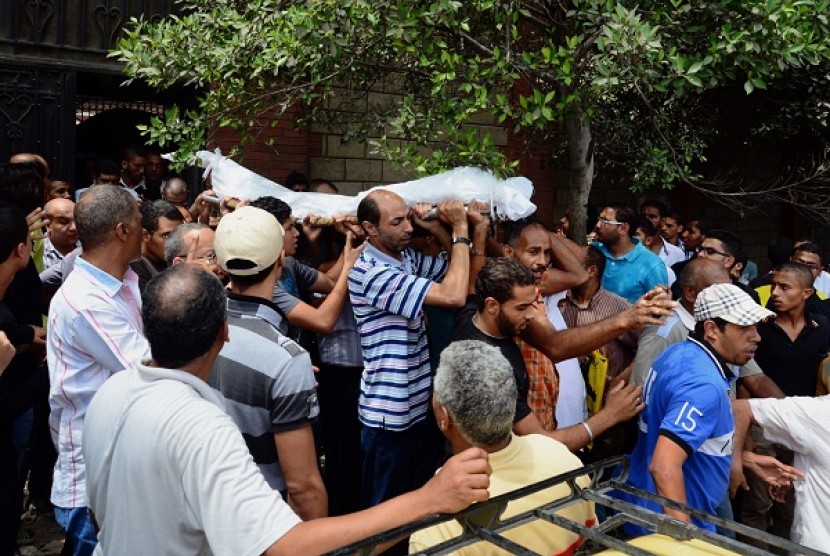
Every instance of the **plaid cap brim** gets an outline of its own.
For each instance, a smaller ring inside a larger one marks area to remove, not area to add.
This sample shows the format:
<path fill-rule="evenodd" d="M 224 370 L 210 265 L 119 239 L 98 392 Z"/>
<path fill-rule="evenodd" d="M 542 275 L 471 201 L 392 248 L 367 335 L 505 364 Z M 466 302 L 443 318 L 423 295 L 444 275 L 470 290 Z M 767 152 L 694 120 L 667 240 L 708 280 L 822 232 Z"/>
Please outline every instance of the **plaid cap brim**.
<path fill-rule="evenodd" d="M 741 326 L 747 326 L 756 324 L 770 317 L 774 317 L 775 313 L 757 304 L 746 292 L 731 284 L 716 284 L 705 289 L 700 293 L 696 301 L 694 318 L 698 322 L 716 318 L 720 318 L 728 322 Z"/>

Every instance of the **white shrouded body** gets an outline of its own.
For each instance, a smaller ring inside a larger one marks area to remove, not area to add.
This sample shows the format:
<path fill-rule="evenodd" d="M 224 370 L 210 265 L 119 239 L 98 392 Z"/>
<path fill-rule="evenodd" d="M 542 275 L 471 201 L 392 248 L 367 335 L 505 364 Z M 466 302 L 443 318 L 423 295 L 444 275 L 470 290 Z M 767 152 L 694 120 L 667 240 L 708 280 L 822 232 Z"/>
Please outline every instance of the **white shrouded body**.
<path fill-rule="evenodd" d="M 476 168 L 465 167 L 454 169 L 440 174 L 402 183 L 375 187 L 393 191 L 405 199 L 408 204 L 423 203 L 438 203 L 449 198 L 466 202 L 472 199 L 488 202 L 497 217 L 515 220 L 528 216 L 535 212 L 536 206 L 529 201 L 534 188 L 528 178 L 518 177 L 505 180 L 496 178 L 492 173 Z M 360 201 L 370 191 L 362 192 L 354 197 L 350 196 L 292 191 L 249 170 L 222 155 L 218 152 L 199 151 L 200 164 L 212 175 L 212 188 L 220 198 L 225 196 L 254 199 L 264 196 L 272 196 L 282 200 L 291 206 L 293 215 L 301 219 L 310 214 L 322 216 L 355 215 Z"/>

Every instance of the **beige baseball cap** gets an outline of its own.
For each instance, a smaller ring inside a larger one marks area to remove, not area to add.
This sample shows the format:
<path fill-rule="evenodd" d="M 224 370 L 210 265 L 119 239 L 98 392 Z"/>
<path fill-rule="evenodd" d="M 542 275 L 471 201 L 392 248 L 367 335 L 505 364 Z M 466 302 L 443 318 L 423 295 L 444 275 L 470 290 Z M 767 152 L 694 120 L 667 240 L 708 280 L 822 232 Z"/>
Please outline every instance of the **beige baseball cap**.
<path fill-rule="evenodd" d="M 283 248 L 283 229 L 273 215 L 262 209 L 246 206 L 223 216 L 217 227 L 214 242 L 214 247 L 220 267 L 231 275 L 244 276 L 254 275 L 266 269 L 277 261 Z"/>
<path fill-rule="evenodd" d="M 694 307 L 694 318 L 696 322 L 717 318 L 721 318 L 726 321 L 741 326 L 753 325 L 770 317 L 774 317 L 775 313 L 759 305 L 745 292 L 733 284 L 724 283 L 710 285 L 698 294 Z"/>

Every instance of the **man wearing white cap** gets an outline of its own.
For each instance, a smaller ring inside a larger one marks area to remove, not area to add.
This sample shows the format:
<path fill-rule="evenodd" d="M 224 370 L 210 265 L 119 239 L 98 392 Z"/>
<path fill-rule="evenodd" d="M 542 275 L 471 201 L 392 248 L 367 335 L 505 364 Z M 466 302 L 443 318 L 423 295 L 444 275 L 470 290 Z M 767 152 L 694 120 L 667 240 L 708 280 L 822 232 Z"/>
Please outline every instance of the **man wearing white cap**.
<path fill-rule="evenodd" d="M 743 365 L 753 357 L 760 339 L 755 324 L 775 314 L 756 303 L 741 289 L 731 284 L 714 284 L 701 291 L 694 304 L 695 328 L 687 340 L 669 347 L 654 363 L 647 377 L 643 393 L 645 405 L 639 421 L 639 438 L 631 459 L 631 471 L 627 482 L 633 486 L 713 514 L 727 493 L 731 463 L 734 426 L 729 397 L 729 382 L 733 378 L 732 365 Z M 623 498 L 635 503 L 711 530 L 713 525 L 693 519 L 683 513 L 623 494 Z M 635 534 L 643 533 L 638 528 L 630 527 L 629 532 Z"/>
<path fill-rule="evenodd" d="M 210 385 L 222 392 L 226 399 L 226 409 L 241 431 L 250 452 L 269 485 L 281 494 L 303 520 L 327 516 L 327 496 L 317 465 L 315 446 L 311 426 L 316 421 L 319 411 L 310 357 L 304 349 L 278 331 L 280 321 L 286 317 L 271 301 L 275 282 L 279 277 L 284 261 L 282 227 L 270 213 L 253 207 L 243 207 L 223 217 L 215 233 L 214 246 L 219 265 L 231 278 L 227 307 L 229 339 L 220 352 L 211 370 Z"/>

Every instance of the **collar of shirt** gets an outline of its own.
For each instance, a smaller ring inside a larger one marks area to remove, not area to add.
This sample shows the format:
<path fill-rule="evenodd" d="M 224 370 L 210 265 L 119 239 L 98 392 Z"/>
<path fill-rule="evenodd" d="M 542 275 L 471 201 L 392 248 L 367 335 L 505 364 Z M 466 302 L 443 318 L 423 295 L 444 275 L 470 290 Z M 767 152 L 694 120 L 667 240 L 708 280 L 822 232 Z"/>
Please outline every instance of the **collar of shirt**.
<path fill-rule="evenodd" d="M 686 340 L 698 345 L 698 346 L 705 351 L 715 364 L 724 380 L 728 382 L 735 378 L 733 366 L 728 364 L 712 347 L 707 341 L 699 337 L 692 331 Z"/>
<path fill-rule="evenodd" d="M 99 284 L 106 294 L 110 297 L 114 297 L 120 290 L 125 285 L 133 282 L 138 283 L 138 275 L 128 267 L 124 275 L 124 280 L 120 281 L 111 275 L 88 262 L 84 258 L 79 256 L 76 260 L 74 270 L 81 270 L 93 280 Z"/>
<path fill-rule="evenodd" d="M 675 310 L 681 321 L 684 325 L 690 332 L 694 330 L 695 326 L 695 321 L 692 315 L 679 303 Z"/>
<path fill-rule="evenodd" d="M 409 261 L 408 250 L 406 249 L 401 252 L 402 260 L 399 260 L 379 250 L 367 241 L 366 246 L 361 256 L 372 259 L 377 262 L 403 270 L 411 273 L 411 264 Z"/>
<path fill-rule="evenodd" d="M 211 387 L 203 380 L 190 373 L 184 371 L 159 367 L 151 367 L 147 365 L 150 361 L 145 361 L 140 364 L 136 365 L 136 370 L 144 381 L 148 382 L 152 382 L 160 380 L 174 380 L 188 385 L 195 389 L 201 397 L 225 411 L 225 407 L 224 398 L 220 392 Z"/>
<path fill-rule="evenodd" d="M 622 260 L 633 261 L 640 257 L 644 251 L 646 251 L 645 247 L 640 242 L 638 238 L 630 238 L 634 244 L 634 247 L 624 254 L 618 257 L 614 256 L 605 244 L 601 243 L 597 244 L 605 256 L 616 261 Z"/>
<path fill-rule="evenodd" d="M 271 324 L 274 328 L 279 329 L 282 321 L 287 321 L 286 315 L 270 300 L 258 297 L 237 294 L 230 292 L 228 294 L 228 311 L 240 314 L 253 314 Z"/>

